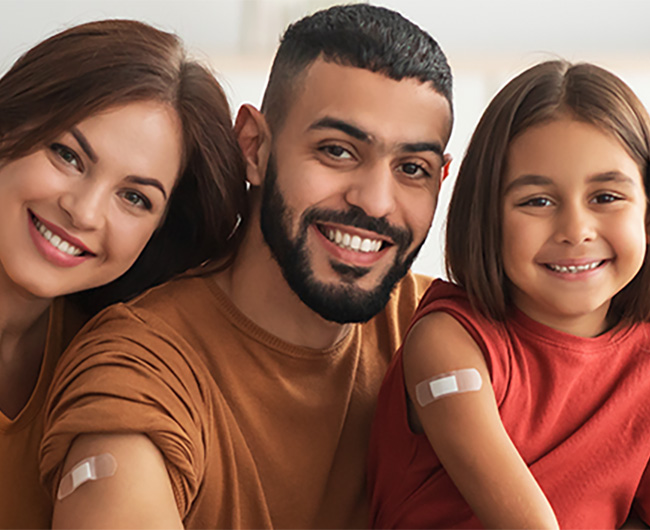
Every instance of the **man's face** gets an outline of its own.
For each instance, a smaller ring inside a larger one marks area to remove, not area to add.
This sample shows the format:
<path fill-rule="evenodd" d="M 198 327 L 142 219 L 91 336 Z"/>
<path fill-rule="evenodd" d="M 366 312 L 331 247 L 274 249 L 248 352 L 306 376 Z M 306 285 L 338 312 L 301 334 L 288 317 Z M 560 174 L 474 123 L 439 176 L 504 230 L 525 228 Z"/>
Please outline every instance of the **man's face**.
<path fill-rule="evenodd" d="M 399 81 L 365 70 L 317 60 L 308 70 L 284 121 L 275 135 L 262 191 L 261 226 L 264 237 L 290 286 L 305 304 L 326 319 L 341 323 L 367 321 L 384 307 L 395 284 L 407 271 L 424 241 L 434 214 L 445 158 L 442 153 L 449 134 L 450 110 L 447 100 L 428 85 L 413 79 Z"/>

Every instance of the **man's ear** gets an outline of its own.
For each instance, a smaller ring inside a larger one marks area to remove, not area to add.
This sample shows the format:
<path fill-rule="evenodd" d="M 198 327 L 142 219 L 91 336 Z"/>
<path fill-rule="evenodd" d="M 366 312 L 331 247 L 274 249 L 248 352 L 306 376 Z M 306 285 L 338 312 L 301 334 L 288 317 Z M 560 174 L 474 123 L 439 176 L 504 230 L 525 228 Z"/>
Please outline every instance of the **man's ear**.
<path fill-rule="evenodd" d="M 444 164 L 441 170 L 440 186 L 441 186 L 444 180 L 448 177 L 450 168 L 450 165 L 452 161 L 452 157 L 449 153 L 445 153 L 443 157 Z"/>
<path fill-rule="evenodd" d="M 269 127 L 262 113 L 250 104 L 243 104 L 239 110 L 235 122 L 234 130 L 246 163 L 247 179 L 252 186 L 260 186 L 265 175 L 271 147 L 271 136 Z"/>

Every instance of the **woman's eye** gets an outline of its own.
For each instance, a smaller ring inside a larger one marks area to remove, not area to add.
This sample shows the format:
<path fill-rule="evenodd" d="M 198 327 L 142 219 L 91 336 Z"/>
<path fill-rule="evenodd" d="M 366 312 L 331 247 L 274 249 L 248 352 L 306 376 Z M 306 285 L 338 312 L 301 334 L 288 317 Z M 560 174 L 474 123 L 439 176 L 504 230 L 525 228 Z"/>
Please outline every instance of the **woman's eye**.
<path fill-rule="evenodd" d="M 80 159 L 74 151 L 66 146 L 59 143 L 53 143 L 50 147 L 51 151 L 57 155 L 63 162 L 70 165 L 79 170 L 82 170 L 82 164 Z"/>
<path fill-rule="evenodd" d="M 128 202 L 129 204 L 142 209 L 150 210 L 152 205 L 150 201 L 146 197 L 139 193 L 131 190 L 126 190 L 121 193 L 122 198 Z"/>
<path fill-rule="evenodd" d="M 401 171 L 407 176 L 414 179 L 417 178 L 430 177 L 430 174 L 422 165 L 412 162 L 401 164 Z"/>
<path fill-rule="evenodd" d="M 320 150 L 326 153 L 330 156 L 337 159 L 351 159 L 352 157 L 351 153 L 346 149 L 339 145 L 334 144 L 332 145 L 326 145 L 320 148 Z"/>

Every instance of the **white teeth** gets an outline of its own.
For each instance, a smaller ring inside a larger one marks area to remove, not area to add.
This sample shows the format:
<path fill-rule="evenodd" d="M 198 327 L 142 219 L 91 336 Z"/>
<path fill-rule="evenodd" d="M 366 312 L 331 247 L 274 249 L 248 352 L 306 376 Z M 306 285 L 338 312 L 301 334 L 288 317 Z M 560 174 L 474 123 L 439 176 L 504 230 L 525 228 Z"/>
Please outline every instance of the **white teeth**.
<path fill-rule="evenodd" d="M 331 241 L 342 248 L 364 253 L 374 252 L 378 252 L 382 246 L 382 240 L 378 240 L 367 238 L 362 238 L 357 235 L 351 235 L 347 233 L 343 233 L 337 229 L 327 229 L 327 233 L 325 234 L 328 238 Z"/>
<path fill-rule="evenodd" d="M 83 252 L 81 249 L 60 238 L 59 236 L 54 234 L 42 224 L 39 220 L 34 217 L 32 217 L 33 222 L 40 234 L 51 244 L 60 251 L 72 256 L 80 256 Z"/>
<path fill-rule="evenodd" d="M 549 264 L 547 265 L 551 270 L 562 273 L 566 273 L 573 274 L 590 270 L 594 269 L 601 265 L 602 261 L 596 261 L 591 263 L 583 265 L 575 266 L 564 266 L 553 264 Z"/>

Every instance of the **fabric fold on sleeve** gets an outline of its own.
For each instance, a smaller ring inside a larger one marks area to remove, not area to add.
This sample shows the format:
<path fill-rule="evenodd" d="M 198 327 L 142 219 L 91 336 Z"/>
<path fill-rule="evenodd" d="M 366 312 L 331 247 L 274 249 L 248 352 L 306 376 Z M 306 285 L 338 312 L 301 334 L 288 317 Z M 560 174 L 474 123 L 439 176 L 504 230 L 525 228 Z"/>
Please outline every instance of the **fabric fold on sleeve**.
<path fill-rule="evenodd" d="M 118 305 L 99 314 L 72 343 L 59 362 L 45 406 L 44 435 L 40 452 L 41 480 L 51 496 L 55 498 L 65 458 L 76 437 L 83 434 L 143 434 L 148 436 L 163 455 L 181 517 L 185 517 L 201 483 L 205 460 L 206 413 L 205 386 L 180 351 L 188 351 L 184 341 L 151 315 L 139 316 L 126 306 Z"/>

